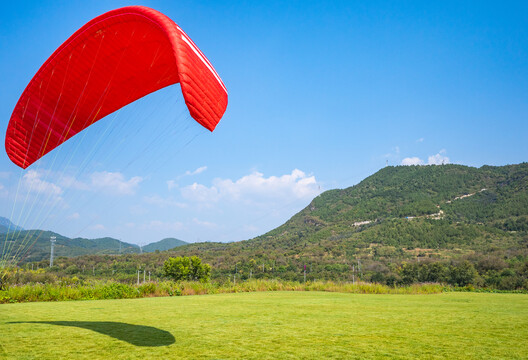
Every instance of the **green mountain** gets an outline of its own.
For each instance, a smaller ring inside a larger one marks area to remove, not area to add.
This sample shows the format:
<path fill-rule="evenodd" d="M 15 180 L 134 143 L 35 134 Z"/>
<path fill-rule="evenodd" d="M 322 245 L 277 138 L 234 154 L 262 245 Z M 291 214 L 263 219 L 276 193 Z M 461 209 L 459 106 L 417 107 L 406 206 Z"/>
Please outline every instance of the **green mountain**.
<path fill-rule="evenodd" d="M 155 252 L 156 250 L 161 251 L 163 251 L 178 247 L 179 246 L 187 245 L 188 243 L 184 241 L 174 238 L 166 238 L 157 242 L 151 243 L 147 245 L 142 247 L 142 251 L 145 252 Z"/>
<path fill-rule="evenodd" d="M 0 217 L 0 234 L 2 233 L 6 233 L 9 231 L 16 231 L 23 230 L 22 227 L 20 227 L 14 224 L 8 219 L 4 217 Z"/>
<path fill-rule="evenodd" d="M 354 244 L 375 244 L 410 247 L 437 247 L 470 246 L 485 245 L 481 238 L 483 232 L 505 231 L 500 238 L 499 245 L 503 245 L 509 235 L 508 231 L 527 230 L 528 200 L 528 163 L 517 165 L 498 167 L 485 166 L 478 169 L 460 165 L 386 167 L 354 186 L 343 190 L 328 191 L 315 198 L 308 206 L 280 227 L 250 241 L 295 245 L 304 242 L 312 243 L 332 239 L 340 243 L 342 239 L 353 240 Z"/>
<path fill-rule="evenodd" d="M 71 257 L 85 255 L 109 255 L 132 254 L 143 252 L 155 252 L 156 250 L 163 251 L 183 245 L 188 243 L 174 238 L 168 238 L 146 245 L 140 250 L 139 246 L 108 237 L 95 239 L 77 238 L 69 238 L 53 232 L 40 230 L 21 230 L 20 227 L 18 231 L 11 230 L 8 236 L 0 236 L 0 251 L 3 250 L 3 256 L 13 256 L 23 262 L 39 261 L 44 260 L 49 261 L 50 253 L 50 238 L 55 235 L 56 239 L 54 250 L 56 257 Z"/>
<path fill-rule="evenodd" d="M 174 250 L 177 255 L 194 254 L 209 262 L 220 277 L 233 272 L 235 265 L 246 274 L 273 271 L 276 275 L 289 279 L 299 279 L 306 264 L 313 278 L 352 280 L 359 268 L 364 279 L 377 274 L 391 274 L 404 261 L 457 261 L 463 259 L 481 261 L 482 256 L 501 263 L 509 259 L 523 263 L 528 262 L 528 163 L 498 167 L 486 166 L 476 168 L 459 165 L 386 167 L 352 187 L 328 191 L 315 198 L 309 205 L 281 226 L 267 233 L 250 240 L 228 244 L 214 243 L 191 244 Z"/>
<path fill-rule="evenodd" d="M 96 239 L 75 238 L 71 239 L 62 235 L 50 231 L 36 230 L 24 230 L 18 232 L 10 233 L 9 237 L 0 236 L 0 248 L 4 249 L 5 256 L 13 256 L 22 262 L 39 261 L 44 259 L 49 260 L 50 254 L 50 239 L 53 235 L 56 239 L 55 246 L 55 256 L 59 257 L 62 256 L 68 257 L 91 254 L 116 254 L 139 253 L 139 246 L 120 241 L 109 237 Z"/>

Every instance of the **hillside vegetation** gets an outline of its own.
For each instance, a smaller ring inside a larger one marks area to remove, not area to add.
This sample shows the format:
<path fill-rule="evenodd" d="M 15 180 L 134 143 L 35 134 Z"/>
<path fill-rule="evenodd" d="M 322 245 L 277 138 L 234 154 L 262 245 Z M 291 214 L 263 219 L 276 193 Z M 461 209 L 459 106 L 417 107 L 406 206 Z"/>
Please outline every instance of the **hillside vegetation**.
<path fill-rule="evenodd" d="M 176 247 L 181 246 L 188 244 L 187 242 L 174 238 L 166 238 L 157 242 L 148 244 L 148 245 L 142 247 L 142 251 L 145 252 L 149 252 L 162 251 L 169 250 Z"/>
<path fill-rule="evenodd" d="M 394 282 L 427 281 L 429 277 L 418 272 L 429 272 L 430 263 L 437 262 L 445 265 L 434 280 L 447 280 L 449 267 L 462 266 L 467 259 L 470 264 L 468 271 L 476 270 L 481 275 L 480 282 L 487 286 L 497 285 L 506 277 L 502 287 L 526 287 L 528 250 L 528 164 L 523 164 L 499 167 L 485 166 L 479 169 L 460 165 L 386 167 L 354 186 L 346 189 L 328 191 L 315 198 L 308 206 L 281 226 L 257 238 L 233 244 L 195 244 L 179 249 L 177 253 L 192 253 L 211 261 L 216 272 L 233 273 L 235 262 L 245 275 L 259 273 L 259 267 L 285 278 L 298 279 L 302 277 L 305 264 L 310 278 L 352 280 L 359 277 L 369 281 Z M 402 268 L 404 261 L 414 274 L 406 277 Z"/>

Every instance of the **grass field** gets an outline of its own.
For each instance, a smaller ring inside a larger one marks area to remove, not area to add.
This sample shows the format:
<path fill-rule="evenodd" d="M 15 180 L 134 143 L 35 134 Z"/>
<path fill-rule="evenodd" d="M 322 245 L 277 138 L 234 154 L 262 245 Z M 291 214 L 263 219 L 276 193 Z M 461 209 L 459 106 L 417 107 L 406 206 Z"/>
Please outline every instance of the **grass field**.
<path fill-rule="evenodd" d="M 528 358 L 528 295 L 510 294 L 449 293 L 431 295 L 368 295 L 316 292 L 259 292 L 250 293 L 116 300 L 7 304 L 0 305 L 0 358 L 12 359 L 148 359 L 207 358 L 215 359 L 242 358 L 246 359 L 321 358 L 521 358 Z"/>

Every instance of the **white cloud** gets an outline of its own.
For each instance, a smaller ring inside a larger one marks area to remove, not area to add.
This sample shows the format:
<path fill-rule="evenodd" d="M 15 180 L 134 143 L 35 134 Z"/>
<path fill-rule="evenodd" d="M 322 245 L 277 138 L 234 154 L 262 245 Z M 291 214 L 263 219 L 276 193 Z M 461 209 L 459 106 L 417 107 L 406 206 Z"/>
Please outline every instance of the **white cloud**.
<path fill-rule="evenodd" d="M 440 152 L 435 155 L 429 156 L 428 159 L 428 164 L 431 165 L 440 165 L 447 164 L 451 161 L 450 160 L 447 156 L 443 155 L 447 152 L 446 151 L 445 149 L 441 149 Z"/>
<path fill-rule="evenodd" d="M 171 197 L 167 198 L 164 198 L 158 195 L 154 195 L 150 196 L 146 196 L 142 199 L 149 204 L 158 206 L 163 208 L 164 207 L 174 207 L 183 208 L 187 207 L 187 204 L 179 202 L 175 200 Z"/>
<path fill-rule="evenodd" d="M 185 176 L 190 176 L 199 174 L 207 170 L 207 166 L 204 166 L 200 167 L 191 172 L 190 171 L 186 171 Z"/>
<path fill-rule="evenodd" d="M 241 201 L 248 203 L 275 201 L 278 199 L 311 199 L 319 193 L 318 185 L 314 176 L 308 176 L 301 170 L 296 169 L 291 172 L 293 173 L 280 176 L 271 176 L 267 178 L 261 173 L 254 172 L 239 179 L 234 181 L 230 179 L 215 179 L 211 187 L 196 183 L 182 188 L 181 191 L 183 197 L 194 202 L 200 202 L 207 203 L 216 202 L 223 199 L 235 202 Z"/>
<path fill-rule="evenodd" d="M 143 180 L 143 178 L 138 176 L 133 177 L 127 180 L 123 174 L 119 172 L 111 172 L 103 171 L 101 172 L 95 172 L 90 175 L 88 181 L 86 182 L 79 180 L 72 176 L 64 175 L 60 177 L 60 185 L 65 188 L 86 191 L 103 191 L 110 194 L 127 195 L 134 195 L 139 185 Z"/>
<path fill-rule="evenodd" d="M 178 185 L 175 180 L 168 180 L 167 183 L 168 189 L 169 191 L 173 189 L 174 188 L 178 187 Z"/>
<path fill-rule="evenodd" d="M 60 198 L 60 196 L 63 192 L 62 188 L 57 185 L 42 179 L 44 173 L 33 170 L 29 170 L 23 177 L 24 183 L 28 191 L 39 193 L 43 193 L 47 194 L 56 198 Z"/>
<path fill-rule="evenodd" d="M 72 176 L 62 176 L 61 180 L 60 181 L 61 186 L 65 187 L 66 188 L 70 188 L 78 190 L 90 190 L 90 186 L 87 184 L 83 182 L 79 181 Z"/>
<path fill-rule="evenodd" d="M 96 224 L 90 227 L 92 228 L 90 229 L 99 231 L 103 230 L 106 230 L 106 227 L 104 225 L 100 224 Z"/>
<path fill-rule="evenodd" d="M 170 191 L 174 188 L 178 187 L 177 181 L 182 178 L 187 176 L 191 176 L 199 174 L 207 170 L 207 166 L 203 166 L 191 171 L 187 170 L 184 174 L 177 176 L 176 179 L 167 181 L 168 190 Z"/>
<path fill-rule="evenodd" d="M 6 179 L 10 177 L 11 173 L 9 172 L 0 172 L 0 179 Z"/>
<path fill-rule="evenodd" d="M 8 194 L 7 190 L 5 188 L 1 183 L 0 186 L 0 197 L 6 197 Z"/>
<path fill-rule="evenodd" d="M 422 137 L 416 140 L 417 143 L 421 143 L 424 142 L 424 138 Z"/>
<path fill-rule="evenodd" d="M 195 183 L 185 187 L 181 189 L 181 193 L 184 198 L 190 200 L 194 202 L 215 202 L 219 200 L 221 196 L 220 197 L 219 190 L 214 185 L 210 188 L 204 185 L 199 184 Z"/>
<path fill-rule="evenodd" d="M 447 151 L 445 149 L 441 149 L 436 155 L 432 155 L 428 157 L 427 165 L 437 165 L 448 164 L 450 161 L 448 157 L 444 155 Z M 402 160 L 401 165 L 425 165 L 425 162 L 421 159 L 417 157 L 407 157 Z"/>
<path fill-rule="evenodd" d="M 409 166 L 412 165 L 423 165 L 424 163 L 424 161 L 417 157 L 407 157 L 409 158 L 404 158 L 401 163 L 401 165 Z"/>
<path fill-rule="evenodd" d="M 122 195 L 133 195 L 136 191 L 143 178 L 138 176 L 133 177 L 128 180 L 125 179 L 124 175 L 118 172 L 105 172 L 94 172 L 91 176 L 91 183 L 92 187 L 98 190 L 102 190 L 110 193 Z"/>

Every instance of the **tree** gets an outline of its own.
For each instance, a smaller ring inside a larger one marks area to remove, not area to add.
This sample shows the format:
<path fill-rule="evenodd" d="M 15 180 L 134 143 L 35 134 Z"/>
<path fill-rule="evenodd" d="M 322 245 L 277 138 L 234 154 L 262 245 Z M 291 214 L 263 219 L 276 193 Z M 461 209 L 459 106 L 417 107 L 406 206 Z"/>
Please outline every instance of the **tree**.
<path fill-rule="evenodd" d="M 209 264 L 203 263 L 199 257 L 195 256 L 189 257 L 184 256 L 182 257 L 170 258 L 164 262 L 163 271 L 165 276 L 177 281 L 185 280 L 206 282 L 209 281 L 211 271 L 211 267 Z"/>
<path fill-rule="evenodd" d="M 399 274 L 401 277 L 401 283 L 404 285 L 409 285 L 418 281 L 418 268 L 417 264 L 413 264 L 405 262 L 403 262 L 399 269 Z"/>
<path fill-rule="evenodd" d="M 469 261 L 466 260 L 458 264 L 451 266 L 449 274 L 449 284 L 457 286 L 465 286 L 471 284 L 477 279 L 478 273 L 474 267 Z"/>
<path fill-rule="evenodd" d="M 425 282 L 442 283 L 447 281 L 447 276 L 449 269 L 444 263 L 438 262 L 434 262 L 427 264 L 428 263 L 421 264 L 419 271 L 419 282 Z"/>

